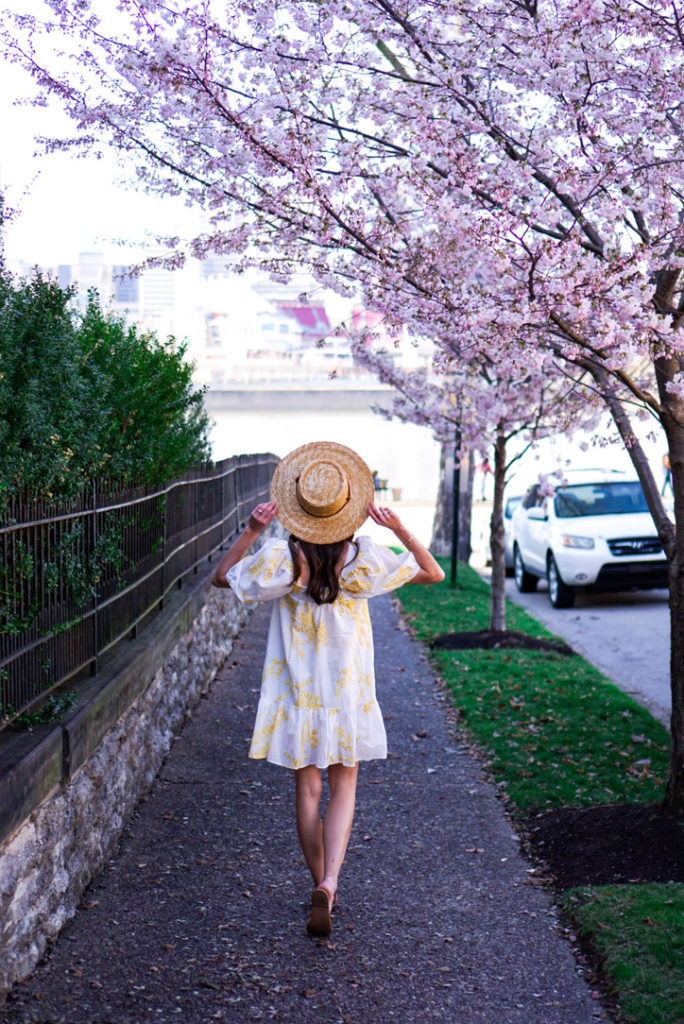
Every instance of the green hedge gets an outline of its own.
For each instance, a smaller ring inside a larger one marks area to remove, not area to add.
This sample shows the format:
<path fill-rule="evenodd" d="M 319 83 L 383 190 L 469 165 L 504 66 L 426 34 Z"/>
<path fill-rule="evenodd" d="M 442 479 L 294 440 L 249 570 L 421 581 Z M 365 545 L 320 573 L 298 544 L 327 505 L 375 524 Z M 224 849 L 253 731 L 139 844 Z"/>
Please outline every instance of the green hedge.
<path fill-rule="evenodd" d="M 170 338 L 164 341 L 109 312 L 102 312 L 96 292 L 91 293 L 84 313 L 76 307 L 73 289 L 63 289 L 55 281 L 38 273 L 28 280 L 16 280 L 0 267 L 0 475 L 0 504 L 18 492 L 45 499 L 63 500 L 75 497 L 88 480 L 105 477 L 124 485 L 134 482 L 160 484 L 177 476 L 190 466 L 209 457 L 208 424 L 200 391 L 192 383 L 192 365 L 186 359 L 186 346 Z"/>

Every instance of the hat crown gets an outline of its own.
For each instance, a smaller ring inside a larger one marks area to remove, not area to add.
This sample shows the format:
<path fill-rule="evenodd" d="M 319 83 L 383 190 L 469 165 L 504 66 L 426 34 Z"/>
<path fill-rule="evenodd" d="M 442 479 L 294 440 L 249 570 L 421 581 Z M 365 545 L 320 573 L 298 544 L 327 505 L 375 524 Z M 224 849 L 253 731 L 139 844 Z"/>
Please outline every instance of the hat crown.
<path fill-rule="evenodd" d="M 308 464 L 302 471 L 297 479 L 296 486 L 297 501 L 302 509 L 307 513 L 318 518 L 326 518 L 334 515 L 342 509 L 349 500 L 350 494 L 349 478 L 341 466 L 328 460 L 317 460 Z"/>
<path fill-rule="evenodd" d="M 296 538 L 315 544 L 331 544 L 352 536 L 368 517 L 368 504 L 373 501 L 374 491 L 372 476 L 368 466 L 358 454 L 339 442 L 317 441 L 300 446 L 283 457 L 276 467 L 271 483 L 271 496 L 278 506 L 277 516 L 282 525 Z"/>

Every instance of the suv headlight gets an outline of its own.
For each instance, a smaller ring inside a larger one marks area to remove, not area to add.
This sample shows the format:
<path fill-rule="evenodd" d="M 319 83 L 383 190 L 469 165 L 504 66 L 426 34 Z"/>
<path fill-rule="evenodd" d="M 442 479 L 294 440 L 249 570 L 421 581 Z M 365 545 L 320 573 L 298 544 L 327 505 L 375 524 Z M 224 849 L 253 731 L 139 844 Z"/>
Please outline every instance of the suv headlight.
<path fill-rule="evenodd" d="M 568 535 L 562 535 L 561 539 L 562 545 L 571 548 L 590 549 L 594 548 L 595 543 L 593 538 L 587 537 Z"/>

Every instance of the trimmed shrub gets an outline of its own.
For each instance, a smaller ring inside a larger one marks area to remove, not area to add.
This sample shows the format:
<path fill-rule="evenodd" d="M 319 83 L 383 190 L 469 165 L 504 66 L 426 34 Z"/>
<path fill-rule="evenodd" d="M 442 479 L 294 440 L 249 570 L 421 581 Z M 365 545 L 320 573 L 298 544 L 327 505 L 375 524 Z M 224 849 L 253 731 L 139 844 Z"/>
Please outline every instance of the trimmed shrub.
<path fill-rule="evenodd" d="M 56 500 L 75 498 L 89 479 L 107 477 L 122 485 L 133 483 L 161 484 L 209 457 L 208 422 L 202 403 L 202 392 L 192 384 L 192 366 L 186 359 L 186 345 L 125 324 L 122 318 L 101 310 L 96 292 L 91 293 L 85 313 L 76 310 L 73 292 L 37 272 L 30 280 L 16 281 L 0 267 L 0 503 L 19 491 L 31 497 Z"/>

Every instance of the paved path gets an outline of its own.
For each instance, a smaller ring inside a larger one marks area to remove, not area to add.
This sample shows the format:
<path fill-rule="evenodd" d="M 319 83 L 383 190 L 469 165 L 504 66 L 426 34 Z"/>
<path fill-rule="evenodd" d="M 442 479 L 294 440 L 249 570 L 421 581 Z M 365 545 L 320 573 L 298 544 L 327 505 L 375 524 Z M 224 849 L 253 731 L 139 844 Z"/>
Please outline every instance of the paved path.
<path fill-rule="evenodd" d="M 661 590 L 604 594 L 577 595 L 575 608 L 560 610 L 550 606 L 545 582 L 540 582 L 538 593 L 520 594 L 513 580 L 509 579 L 506 587 L 508 598 L 524 607 L 550 630 L 564 639 L 625 691 L 647 707 L 656 718 L 669 728 L 671 700 L 669 657 L 669 611 L 667 591 Z"/>
<path fill-rule="evenodd" d="M 49 956 L 0 1012 L 4 1024 L 30 1021 L 57 1024 L 124 1024 L 144 1022 L 326 1024 L 587 1024 L 600 1012 L 578 970 L 544 890 L 529 884 L 529 865 L 519 854 L 516 838 L 491 785 L 484 782 L 477 762 L 456 730 L 419 646 L 399 629 L 389 598 L 373 601 L 378 689 L 388 728 L 391 757 L 361 766 L 356 820 L 340 885 L 340 903 L 330 941 L 311 940 L 304 931 L 310 883 L 297 844 L 292 811 L 292 778 L 286 770 L 247 760 L 246 751 L 256 703 L 268 613 L 263 608 L 252 617 L 230 659 L 174 746 L 152 793 L 140 804 L 112 861 L 84 897 L 83 908 L 66 928 Z"/>

